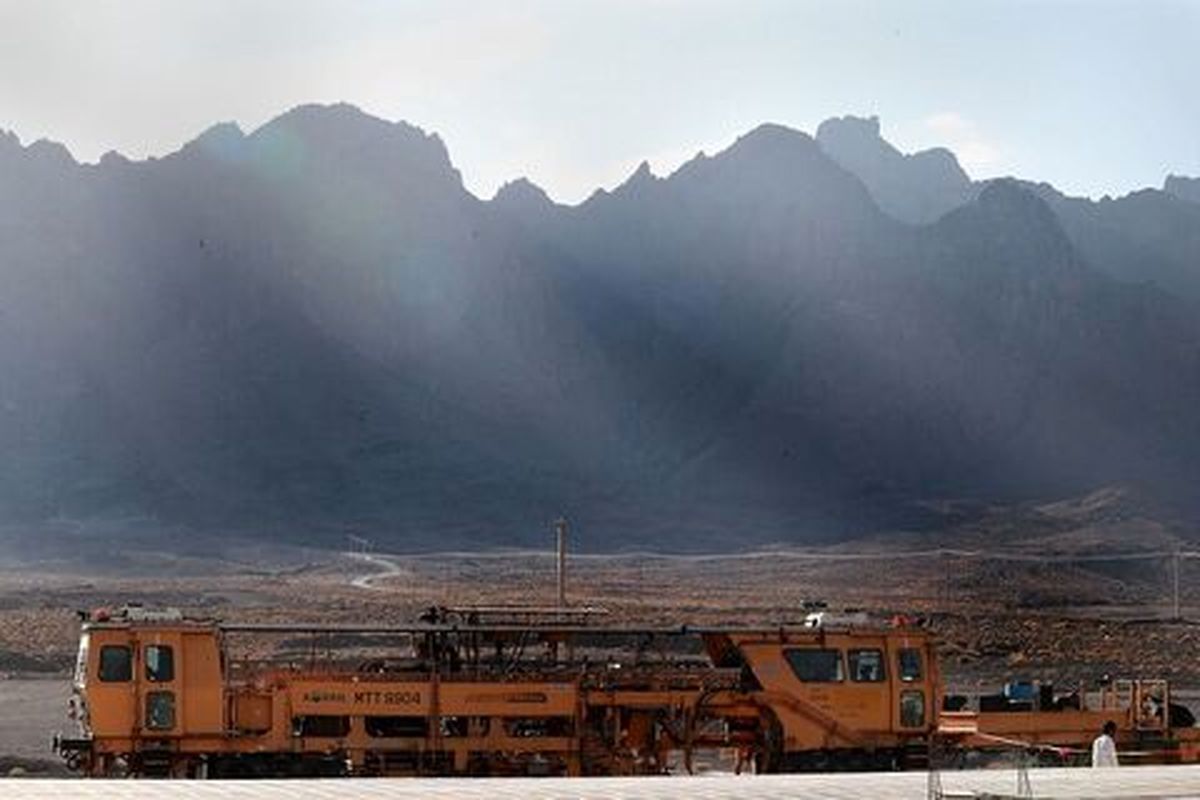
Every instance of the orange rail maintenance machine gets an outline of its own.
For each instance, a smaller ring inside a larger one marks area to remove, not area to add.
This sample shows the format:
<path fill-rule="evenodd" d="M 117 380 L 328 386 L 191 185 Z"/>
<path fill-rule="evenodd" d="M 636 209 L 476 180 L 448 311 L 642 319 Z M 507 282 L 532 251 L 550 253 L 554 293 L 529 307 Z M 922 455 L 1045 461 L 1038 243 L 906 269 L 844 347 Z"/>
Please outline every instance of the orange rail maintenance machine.
<path fill-rule="evenodd" d="M 417 623 L 400 627 L 230 624 L 186 618 L 178 612 L 128 607 L 117 612 L 89 614 L 83 621 L 71 712 L 79 731 L 56 744 L 68 764 L 86 776 L 250 777 L 412 775 L 633 775 L 695 770 L 723 759 L 739 771 L 774 772 L 832 769 L 894 769 L 926 766 L 932 745 L 957 751 L 997 749 L 1017 745 L 1081 747 L 1107 718 L 1119 722 L 1119 743 L 1195 761 L 1195 728 L 1173 729 L 1167 685 L 1128 684 L 1130 697 L 1111 696 L 1099 708 L 1015 709 L 945 712 L 933 634 L 909 624 L 827 624 L 818 617 L 796 626 L 617 628 L 590 624 L 586 611 L 509 609 L 432 609 Z M 236 636 L 288 636 L 308 644 L 274 661 L 233 660 L 229 644 Z M 1141 716 L 1138 692 L 1163 704 L 1157 718 Z"/>

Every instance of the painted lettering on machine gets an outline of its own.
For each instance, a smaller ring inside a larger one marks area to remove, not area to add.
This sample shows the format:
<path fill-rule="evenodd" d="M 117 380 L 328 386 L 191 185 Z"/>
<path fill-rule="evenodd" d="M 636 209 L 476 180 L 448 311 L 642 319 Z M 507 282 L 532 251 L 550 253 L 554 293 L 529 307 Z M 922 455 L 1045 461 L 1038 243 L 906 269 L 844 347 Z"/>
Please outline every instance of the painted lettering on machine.
<path fill-rule="evenodd" d="M 307 703 L 317 704 L 322 703 L 346 703 L 346 695 L 342 692 L 316 689 L 305 692 L 302 696 L 302 700 Z"/>
<path fill-rule="evenodd" d="M 421 695 L 419 691 L 356 691 L 349 694 L 337 691 L 317 690 L 312 690 L 302 694 L 302 700 L 307 703 L 315 704 L 326 703 L 344 704 L 350 702 L 356 705 L 419 705 L 421 701 Z"/>
<path fill-rule="evenodd" d="M 354 691 L 353 700 L 354 705 L 421 705 L 421 693 L 417 691 L 367 691 Z"/>
<path fill-rule="evenodd" d="M 352 708 L 396 708 L 423 709 L 427 701 L 425 694 L 419 686 L 394 686 L 388 687 L 356 687 L 343 689 L 320 687 L 307 687 L 298 693 L 297 700 L 298 710 L 309 709 L 308 713 L 351 713 Z"/>

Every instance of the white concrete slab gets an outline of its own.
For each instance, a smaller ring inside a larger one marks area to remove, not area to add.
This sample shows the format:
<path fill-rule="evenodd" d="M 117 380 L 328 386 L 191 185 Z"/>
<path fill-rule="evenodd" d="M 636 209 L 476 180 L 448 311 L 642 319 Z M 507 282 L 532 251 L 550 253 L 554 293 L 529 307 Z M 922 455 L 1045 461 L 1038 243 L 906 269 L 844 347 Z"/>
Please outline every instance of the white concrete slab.
<path fill-rule="evenodd" d="M 579 797 L 600 800 L 664 800 L 671 798 L 714 800 L 721 798 L 827 798 L 831 800 L 911 800 L 927 797 L 928 776 L 923 772 L 764 776 L 728 776 L 572 779 L 411 779 L 181 782 L 165 781 L 0 780 L 0 797 L 4 800 L 46 799 L 79 800 L 258 800 L 281 798 L 300 800 L 414 800 L 430 798 L 461 798 L 468 800 L 572 800 Z M 1200 766 L 1132 767 L 1109 770 L 1073 769 L 1035 769 L 1028 771 L 1034 797 L 1071 799 L 1200 798 Z M 941 784 L 948 797 L 971 797 L 985 794 L 1017 797 L 1017 773 L 1011 769 L 941 772 Z"/>

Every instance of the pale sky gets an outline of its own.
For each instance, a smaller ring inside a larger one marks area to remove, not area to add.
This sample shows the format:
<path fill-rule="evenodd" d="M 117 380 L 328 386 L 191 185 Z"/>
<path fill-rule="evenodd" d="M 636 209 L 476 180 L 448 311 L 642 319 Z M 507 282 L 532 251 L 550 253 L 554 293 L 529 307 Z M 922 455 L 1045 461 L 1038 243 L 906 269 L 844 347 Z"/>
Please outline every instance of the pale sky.
<path fill-rule="evenodd" d="M 578 202 L 596 188 L 616 185 L 646 158 L 657 174 L 666 174 L 700 150 L 713 152 L 763 121 L 779 122 L 810 132 L 827 116 L 879 114 L 885 137 L 905 151 L 940 145 L 954 149 L 973 178 L 1010 174 L 1047 181 L 1070 193 L 1097 196 L 1160 185 L 1168 172 L 1200 175 L 1200 0 L 922 2 L 650 0 L 439 2 L 271 0 L 0 0 L 0 129 L 14 130 L 25 143 L 44 137 L 65 143 L 80 160 L 93 161 L 110 148 L 135 158 L 170 153 L 217 121 L 234 120 L 247 131 L 300 103 L 347 101 L 385 119 L 403 119 L 442 136 L 469 189 L 487 198 L 505 181 L 525 175 L 563 202 Z"/>

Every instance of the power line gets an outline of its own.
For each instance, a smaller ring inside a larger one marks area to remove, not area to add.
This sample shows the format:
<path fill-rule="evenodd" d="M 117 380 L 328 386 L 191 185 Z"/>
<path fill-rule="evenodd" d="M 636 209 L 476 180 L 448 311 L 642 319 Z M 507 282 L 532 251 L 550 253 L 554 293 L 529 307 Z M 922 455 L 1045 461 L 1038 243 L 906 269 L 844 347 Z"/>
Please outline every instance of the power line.
<path fill-rule="evenodd" d="M 843 552 L 780 550 L 717 554 L 677 554 L 642 551 L 611 553 L 575 553 L 572 559 L 593 561 L 656 560 L 696 563 L 746 560 L 771 560 L 780 559 L 822 561 L 868 561 L 954 557 L 969 559 L 1046 563 L 1110 562 L 1200 558 L 1200 551 L 1167 550 L 1102 553 L 1070 554 L 1056 553 L 1044 554 L 978 549 L 952 548 L 934 548 L 922 550 Z M 416 560 L 433 560 L 463 558 L 497 560 L 512 558 L 558 557 L 539 550 L 502 550 L 486 552 L 454 551 L 388 555 L 388 557 Z"/>

